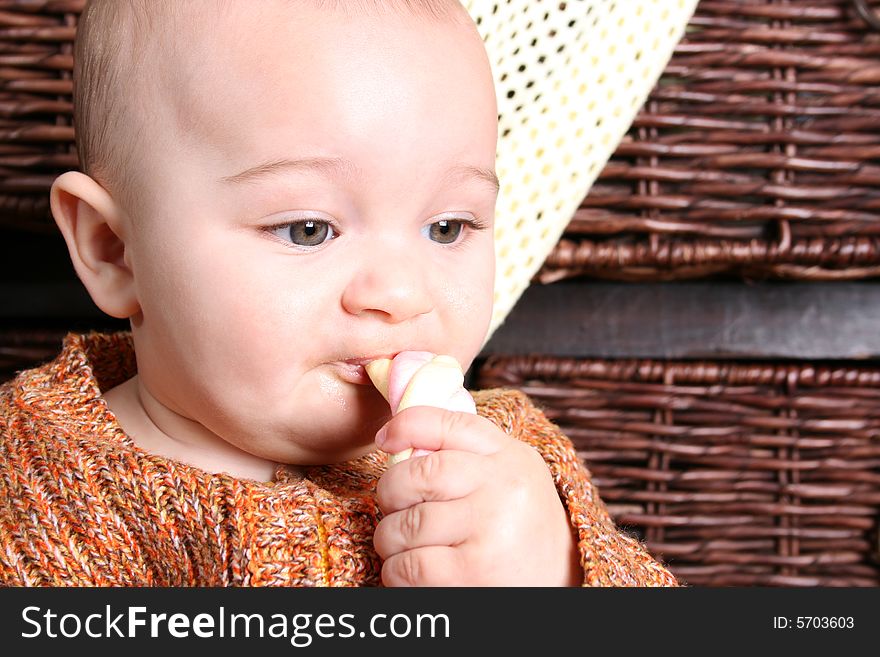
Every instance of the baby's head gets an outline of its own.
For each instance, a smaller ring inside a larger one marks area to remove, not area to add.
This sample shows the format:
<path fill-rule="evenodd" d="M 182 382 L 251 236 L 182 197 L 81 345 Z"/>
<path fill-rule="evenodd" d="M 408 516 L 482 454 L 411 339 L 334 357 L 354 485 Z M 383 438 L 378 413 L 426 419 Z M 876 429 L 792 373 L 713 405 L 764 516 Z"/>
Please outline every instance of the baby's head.
<path fill-rule="evenodd" d="M 362 373 L 340 362 L 416 350 L 450 354 L 467 368 L 481 348 L 491 317 L 494 275 L 494 225 L 497 113 L 491 71 L 482 41 L 466 11 L 454 0 L 190 0 L 101 0 L 88 6 L 79 29 L 75 71 L 77 140 L 84 173 L 66 172 L 52 186 L 52 208 L 78 274 L 98 307 L 113 317 L 130 318 L 142 389 L 183 427 L 200 426 L 239 449 L 269 460 L 303 464 L 338 462 L 370 451 L 374 433 L 390 417 L 387 404 Z"/>

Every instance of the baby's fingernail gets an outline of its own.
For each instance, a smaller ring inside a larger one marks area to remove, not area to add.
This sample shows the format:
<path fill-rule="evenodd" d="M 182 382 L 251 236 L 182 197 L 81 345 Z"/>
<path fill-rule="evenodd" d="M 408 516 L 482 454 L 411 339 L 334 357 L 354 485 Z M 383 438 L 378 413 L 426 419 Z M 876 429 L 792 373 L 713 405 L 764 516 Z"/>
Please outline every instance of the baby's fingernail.
<path fill-rule="evenodd" d="M 381 448 L 387 439 L 387 427 L 383 426 L 375 436 L 375 443 Z"/>

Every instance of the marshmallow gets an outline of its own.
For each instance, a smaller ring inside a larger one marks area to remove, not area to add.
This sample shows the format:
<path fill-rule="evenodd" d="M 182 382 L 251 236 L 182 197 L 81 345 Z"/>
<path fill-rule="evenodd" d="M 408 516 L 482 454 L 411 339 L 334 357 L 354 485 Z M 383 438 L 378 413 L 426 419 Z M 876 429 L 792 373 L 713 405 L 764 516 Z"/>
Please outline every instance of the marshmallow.
<path fill-rule="evenodd" d="M 367 364 L 365 368 L 372 382 L 389 403 L 393 416 L 412 406 L 429 406 L 476 414 L 476 409 L 473 399 L 463 386 L 464 376 L 460 365 L 454 357 L 413 351 L 399 353 L 394 359 L 378 359 Z M 393 464 L 407 459 L 413 454 L 411 448 L 390 456 L 389 463 Z"/>

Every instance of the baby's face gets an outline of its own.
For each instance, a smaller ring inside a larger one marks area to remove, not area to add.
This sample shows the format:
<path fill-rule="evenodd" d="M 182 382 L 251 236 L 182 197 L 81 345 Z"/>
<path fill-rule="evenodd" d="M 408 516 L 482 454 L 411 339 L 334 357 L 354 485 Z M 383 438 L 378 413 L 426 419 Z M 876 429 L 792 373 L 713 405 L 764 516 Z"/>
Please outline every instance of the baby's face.
<path fill-rule="evenodd" d="M 466 369 L 479 351 L 490 321 L 494 276 L 493 219 L 497 190 L 493 185 L 497 115 L 490 70 L 477 33 L 470 26 L 400 17 L 349 17 L 280 3 L 247 3 L 219 21 L 214 35 L 186 46 L 159 71 L 164 90 L 156 108 L 156 120 L 168 127 L 144 164 L 146 198 L 131 228 L 126 257 L 132 268 L 141 312 L 132 318 L 140 380 L 163 405 L 244 450 L 275 461 L 305 464 L 339 462 L 369 452 L 375 432 L 390 417 L 387 403 L 348 360 L 393 355 L 402 350 L 421 350 L 454 355 Z"/>

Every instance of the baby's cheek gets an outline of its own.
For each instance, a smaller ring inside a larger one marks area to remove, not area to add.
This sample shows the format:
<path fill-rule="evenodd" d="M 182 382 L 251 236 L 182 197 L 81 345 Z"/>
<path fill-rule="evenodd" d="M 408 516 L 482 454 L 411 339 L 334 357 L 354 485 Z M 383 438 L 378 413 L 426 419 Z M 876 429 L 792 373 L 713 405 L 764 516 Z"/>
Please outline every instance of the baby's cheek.
<path fill-rule="evenodd" d="M 448 278 L 444 280 L 442 288 L 442 299 L 444 316 L 448 316 L 453 323 L 466 325 L 481 319 L 491 307 L 493 288 L 491 283 L 487 284 L 482 278 L 477 280 L 466 278 Z"/>
<path fill-rule="evenodd" d="M 455 311 L 465 317 L 475 320 L 490 312 L 494 293 L 494 277 L 491 266 L 481 264 L 481 267 L 474 267 L 470 270 L 457 272 L 455 276 L 445 279 L 443 291 L 445 301 L 450 309 Z"/>
<path fill-rule="evenodd" d="M 318 389 L 323 401 L 340 410 L 344 411 L 348 409 L 348 401 L 345 396 L 342 382 L 327 374 L 322 373 L 318 375 Z"/>

